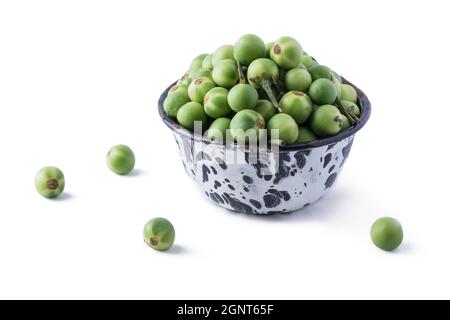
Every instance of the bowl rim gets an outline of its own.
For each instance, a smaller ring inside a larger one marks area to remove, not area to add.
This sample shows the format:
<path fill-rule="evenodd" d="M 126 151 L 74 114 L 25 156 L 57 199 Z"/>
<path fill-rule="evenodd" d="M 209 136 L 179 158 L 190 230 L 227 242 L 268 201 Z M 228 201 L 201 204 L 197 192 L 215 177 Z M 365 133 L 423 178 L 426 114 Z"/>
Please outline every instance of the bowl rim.
<path fill-rule="evenodd" d="M 342 84 L 348 84 L 354 87 L 357 93 L 358 99 L 358 104 L 361 109 L 360 121 L 345 131 L 337 135 L 330 137 L 309 142 L 305 142 L 283 146 L 279 146 L 279 152 L 288 151 L 307 150 L 335 144 L 345 139 L 354 135 L 365 126 L 371 115 L 372 109 L 371 104 L 366 94 L 360 89 L 342 76 Z M 221 143 L 215 142 L 204 136 L 195 135 L 194 133 L 184 128 L 180 125 L 171 117 L 165 114 L 163 106 L 164 101 L 167 96 L 168 92 L 177 82 L 177 81 L 164 90 L 158 101 L 158 108 L 159 114 L 164 123 L 174 132 L 188 139 L 207 144 L 215 144 L 222 147 L 226 145 Z"/>

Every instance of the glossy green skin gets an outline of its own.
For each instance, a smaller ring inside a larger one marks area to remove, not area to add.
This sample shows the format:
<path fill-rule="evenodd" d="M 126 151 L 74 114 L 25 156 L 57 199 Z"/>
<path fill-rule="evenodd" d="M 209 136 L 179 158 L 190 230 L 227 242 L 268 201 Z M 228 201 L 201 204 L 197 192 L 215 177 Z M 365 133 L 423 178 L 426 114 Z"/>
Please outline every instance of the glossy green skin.
<path fill-rule="evenodd" d="M 312 82 L 312 79 L 308 71 L 300 68 L 295 68 L 290 70 L 286 73 L 284 81 L 285 81 L 286 88 L 290 91 L 298 91 L 307 92 Z"/>
<path fill-rule="evenodd" d="M 201 103 L 203 103 L 204 97 L 208 91 L 215 87 L 216 86 L 214 82 L 210 79 L 206 77 L 202 77 L 192 81 L 188 88 L 188 95 L 191 101 Z"/>
<path fill-rule="evenodd" d="M 281 99 L 279 103 L 280 109 L 285 113 L 290 115 L 296 121 L 298 125 L 300 125 L 306 122 L 312 113 L 313 107 L 311 100 L 305 93 L 298 91 L 292 91 L 285 94 Z"/>
<path fill-rule="evenodd" d="M 145 243 L 150 247 L 156 250 L 161 251 L 167 251 L 172 247 L 175 240 L 175 230 L 173 226 L 167 219 L 161 218 L 156 218 L 151 220 L 145 225 L 143 234 Z"/>
<path fill-rule="evenodd" d="M 289 69 L 295 68 L 299 66 L 302 62 L 303 50 L 300 44 L 294 39 L 290 37 L 282 37 L 277 40 L 272 48 L 270 52 L 270 57 L 280 68 Z"/>
<path fill-rule="evenodd" d="M 204 109 L 206 114 L 210 117 L 214 119 L 220 118 L 227 115 L 232 111 L 228 103 L 228 95 L 229 91 L 227 89 L 220 87 L 216 87 L 207 92 L 204 98 Z"/>
<path fill-rule="evenodd" d="M 312 78 L 313 82 L 319 79 L 326 79 L 331 80 L 333 76 L 334 75 L 332 70 L 329 68 L 323 65 L 318 65 L 318 64 L 308 68 L 308 70 Z"/>
<path fill-rule="evenodd" d="M 311 84 L 309 91 L 309 95 L 312 100 L 315 104 L 321 105 L 332 104 L 336 101 L 337 97 L 337 91 L 334 83 L 329 80 L 325 79 L 318 79 Z"/>
<path fill-rule="evenodd" d="M 296 141 L 296 143 L 300 143 L 314 141 L 318 139 L 317 137 L 309 128 L 305 127 L 299 127 L 299 132 L 298 137 Z"/>
<path fill-rule="evenodd" d="M 227 59 L 234 59 L 233 52 L 233 46 L 231 45 L 225 45 L 220 47 L 213 53 L 212 58 L 212 63 L 213 67 L 217 67 L 215 66 L 221 61 Z"/>
<path fill-rule="evenodd" d="M 276 114 L 278 113 L 278 111 L 274 106 L 272 102 L 268 100 L 258 100 L 258 101 L 254 110 L 263 116 L 264 119 L 266 123 Z"/>
<path fill-rule="evenodd" d="M 213 69 L 212 60 L 212 55 L 214 54 L 208 54 L 204 59 L 202 63 L 202 68 Z"/>
<path fill-rule="evenodd" d="M 303 55 L 302 58 L 302 63 L 305 67 L 309 69 L 309 68 L 313 66 L 318 65 L 318 61 L 317 63 L 311 56 L 307 55 Z"/>
<path fill-rule="evenodd" d="M 235 85 L 236 85 L 239 80 L 239 73 L 236 61 L 231 59 L 226 59 L 217 63 L 216 67 L 212 70 L 212 79 L 218 86 L 230 89 Z"/>
<path fill-rule="evenodd" d="M 134 169 L 135 163 L 135 156 L 132 150 L 128 146 L 124 145 L 117 145 L 110 149 L 107 155 L 107 163 L 110 170 L 117 174 L 121 175 L 125 175 L 129 173 Z"/>
<path fill-rule="evenodd" d="M 35 177 L 35 187 L 39 194 L 46 198 L 53 198 L 57 197 L 64 191 L 65 185 L 65 180 L 64 175 L 61 170 L 55 167 L 44 167 L 38 171 Z"/>
<path fill-rule="evenodd" d="M 229 92 L 228 97 L 228 103 L 230 107 L 233 111 L 238 112 L 245 109 L 254 109 L 256 106 L 259 98 L 257 90 L 249 84 L 238 84 L 232 88 Z"/>
<path fill-rule="evenodd" d="M 260 114 L 253 110 L 242 110 L 237 113 L 232 119 L 230 125 L 230 131 L 231 135 L 235 141 L 241 142 L 245 141 L 248 142 L 250 137 L 255 136 L 258 140 L 259 136 L 259 130 L 265 128 L 265 123 L 264 119 Z"/>
<path fill-rule="evenodd" d="M 195 121 L 202 121 L 202 128 L 204 127 L 207 121 L 207 116 L 202 105 L 197 102 L 188 102 L 179 109 L 177 116 L 177 120 L 181 126 L 188 130 L 193 131 L 195 127 Z"/>
<path fill-rule="evenodd" d="M 276 42 L 270 42 L 265 44 L 266 52 L 266 58 L 269 58 L 270 60 L 270 52 L 273 47 L 275 43 Z"/>
<path fill-rule="evenodd" d="M 247 73 L 247 77 L 250 84 L 256 88 L 260 88 L 260 82 L 257 80 L 272 79 L 273 76 L 278 80 L 280 72 L 276 64 L 272 60 L 265 58 L 261 58 L 253 61 L 248 68 Z"/>
<path fill-rule="evenodd" d="M 355 103 L 348 101 L 343 101 L 342 99 L 341 103 L 344 108 L 349 114 L 354 115 L 358 117 L 360 116 L 360 109 Z"/>
<path fill-rule="evenodd" d="M 165 100 L 163 104 L 163 107 L 166 114 L 171 117 L 176 117 L 178 111 L 182 106 L 190 101 L 190 99 L 187 93 L 187 91 L 181 90 L 168 95 Z"/>
<path fill-rule="evenodd" d="M 200 68 L 198 69 L 192 73 L 191 79 L 194 81 L 195 80 L 202 77 L 206 77 L 212 80 L 213 80 L 212 73 L 211 69 L 205 68 Z"/>
<path fill-rule="evenodd" d="M 202 67 L 203 60 L 204 60 L 207 55 L 208 54 L 202 54 L 198 56 L 191 62 L 191 63 L 189 71 L 192 72 L 194 72 Z"/>
<path fill-rule="evenodd" d="M 278 130 L 278 139 L 287 143 L 287 144 L 291 144 L 295 143 L 298 137 L 299 131 L 298 126 L 295 120 L 289 115 L 285 113 L 280 113 L 273 116 L 269 121 L 267 125 L 267 129 L 269 130 L 269 135 L 273 136 L 272 130 Z"/>
<path fill-rule="evenodd" d="M 348 101 L 355 103 L 357 103 L 357 100 L 358 98 L 356 90 L 350 85 L 346 84 L 342 84 L 341 87 L 342 92 L 341 95 L 341 100 Z"/>
<path fill-rule="evenodd" d="M 404 236 L 402 227 L 400 223 L 395 219 L 389 217 L 385 217 L 377 220 L 373 225 L 371 229 L 371 237 L 374 244 L 379 248 L 385 251 L 392 251 L 399 247 L 403 241 Z"/>
<path fill-rule="evenodd" d="M 186 96 L 188 96 L 187 91 L 188 85 L 184 84 L 177 84 L 173 86 L 172 86 L 168 92 L 168 95 L 171 95 L 175 93 L 180 92 L 185 93 Z"/>
<path fill-rule="evenodd" d="M 239 38 L 239 39 L 234 46 L 233 53 L 235 60 L 240 62 L 242 64 L 240 65 L 249 66 L 250 63 L 259 58 L 265 58 L 266 54 L 266 49 L 265 44 L 262 39 L 257 36 L 253 34 L 248 34 Z"/>
<path fill-rule="evenodd" d="M 218 118 L 211 124 L 207 132 L 207 137 L 212 140 L 215 141 L 222 142 L 226 141 L 226 130 L 230 128 L 231 119 L 227 118 Z"/>
<path fill-rule="evenodd" d="M 343 125 L 341 131 L 342 132 L 343 132 L 347 130 L 351 127 L 351 123 L 349 119 L 345 116 L 344 115 L 343 121 Z"/>
<path fill-rule="evenodd" d="M 323 138 L 333 136 L 341 132 L 342 128 L 344 124 L 344 118 L 345 118 L 335 106 L 331 105 L 323 105 L 316 110 L 311 117 L 310 126 L 314 133 L 318 136 Z"/>

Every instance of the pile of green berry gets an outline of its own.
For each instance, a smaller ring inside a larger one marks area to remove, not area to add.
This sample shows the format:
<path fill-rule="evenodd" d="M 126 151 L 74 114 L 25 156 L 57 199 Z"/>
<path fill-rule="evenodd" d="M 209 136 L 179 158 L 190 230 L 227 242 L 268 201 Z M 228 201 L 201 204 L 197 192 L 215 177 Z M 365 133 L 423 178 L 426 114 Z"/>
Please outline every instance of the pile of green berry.
<path fill-rule="evenodd" d="M 340 76 L 329 68 L 320 64 L 310 56 L 304 53 L 300 44 L 292 37 L 283 37 L 274 42 L 265 44 L 257 35 L 248 34 L 241 37 L 234 45 L 226 45 L 219 47 L 213 54 L 201 54 L 192 61 L 189 71 L 170 89 L 164 103 L 164 110 L 167 115 L 176 119 L 181 126 L 193 132 L 195 122 L 201 122 L 203 130 L 207 129 L 206 134 L 211 140 L 225 139 L 227 129 L 236 142 L 252 134 L 258 137 L 259 129 L 278 130 L 278 141 L 285 145 L 311 141 L 336 135 L 358 122 L 361 113 L 355 88 L 347 84 L 343 84 Z"/>

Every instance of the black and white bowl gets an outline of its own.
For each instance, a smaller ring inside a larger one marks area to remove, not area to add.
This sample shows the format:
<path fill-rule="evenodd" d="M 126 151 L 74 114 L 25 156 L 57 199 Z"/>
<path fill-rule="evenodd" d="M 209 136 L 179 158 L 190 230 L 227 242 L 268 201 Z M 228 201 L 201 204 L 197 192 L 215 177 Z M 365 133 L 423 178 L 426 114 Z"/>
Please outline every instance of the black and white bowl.
<path fill-rule="evenodd" d="M 185 169 L 188 175 L 195 180 L 208 198 L 216 204 L 227 209 L 248 214 L 264 214 L 287 213 L 299 210 L 321 199 L 334 184 L 342 169 L 349 154 L 357 132 L 367 123 L 371 113 L 371 105 L 366 95 L 359 89 L 353 85 L 357 91 L 361 113 L 360 121 L 348 130 L 334 137 L 282 147 L 275 151 L 268 148 L 261 148 L 254 150 L 233 145 L 216 144 L 204 136 L 196 135 L 180 126 L 176 121 L 165 114 L 163 108 L 163 103 L 170 87 L 166 89 L 159 99 L 158 105 L 160 116 L 168 127 L 173 131 Z M 344 79 L 344 83 L 350 83 Z"/>

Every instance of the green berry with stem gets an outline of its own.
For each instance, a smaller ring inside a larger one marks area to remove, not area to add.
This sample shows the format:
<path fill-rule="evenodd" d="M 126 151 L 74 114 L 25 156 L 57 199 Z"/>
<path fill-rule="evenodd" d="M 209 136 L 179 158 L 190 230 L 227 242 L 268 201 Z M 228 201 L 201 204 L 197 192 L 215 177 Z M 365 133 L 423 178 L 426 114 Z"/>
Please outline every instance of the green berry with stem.
<path fill-rule="evenodd" d="M 121 175 L 125 175 L 129 173 L 134 169 L 135 163 L 135 156 L 132 150 L 128 146 L 124 145 L 117 145 L 112 147 L 107 154 L 107 164 L 111 171 L 117 174 Z"/>
<path fill-rule="evenodd" d="M 348 101 L 346 101 L 342 100 L 341 103 L 347 113 L 353 116 L 359 117 L 360 115 L 360 109 L 355 103 Z"/>
<path fill-rule="evenodd" d="M 35 177 L 35 187 L 39 194 L 46 198 L 55 198 L 59 196 L 64 190 L 65 186 L 65 180 L 63 172 L 59 169 L 55 167 L 44 167 L 38 171 Z"/>
<path fill-rule="evenodd" d="M 259 130 L 266 128 L 264 118 L 260 114 L 253 110 L 246 109 L 238 112 L 232 119 L 230 123 L 230 131 L 231 135 L 235 141 L 240 142 L 249 142 L 250 138 L 255 139 L 259 139 Z"/>
<path fill-rule="evenodd" d="M 170 249 L 173 245 L 175 238 L 175 230 L 171 222 L 166 219 L 162 218 L 156 218 L 151 220 L 145 225 L 144 230 L 144 240 L 147 245 L 152 248 L 159 251 L 166 251 Z"/>
<path fill-rule="evenodd" d="M 342 128 L 344 124 L 344 120 L 345 116 L 340 113 L 339 109 L 332 105 L 323 105 L 316 110 L 312 115 L 310 123 L 311 128 L 316 135 L 322 138 L 324 138 L 336 135 L 341 132 Z"/>

